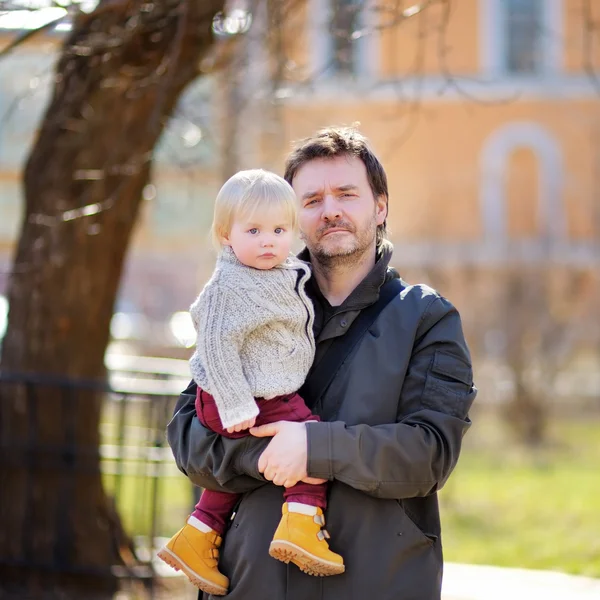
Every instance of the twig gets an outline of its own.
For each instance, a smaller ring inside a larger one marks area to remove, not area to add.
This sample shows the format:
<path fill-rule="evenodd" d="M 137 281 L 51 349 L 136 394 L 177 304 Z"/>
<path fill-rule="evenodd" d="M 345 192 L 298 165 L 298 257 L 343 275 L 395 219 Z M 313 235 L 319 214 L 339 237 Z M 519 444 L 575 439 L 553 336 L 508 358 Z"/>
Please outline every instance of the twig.
<path fill-rule="evenodd" d="M 0 50 L 0 59 L 2 59 L 12 51 L 27 41 L 41 33 L 51 28 L 65 19 L 65 15 L 61 15 L 61 16 L 35 29 L 29 30 L 19 35 L 15 38 L 6 46 Z"/>
<path fill-rule="evenodd" d="M 590 0 L 583 0 L 582 7 L 582 17 L 583 33 L 582 37 L 583 47 L 583 63 L 584 69 L 597 92 L 600 93 L 600 80 L 593 64 L 593 47 L 594 43 L 593 36 L 598 25 L 594 22 Z"/>

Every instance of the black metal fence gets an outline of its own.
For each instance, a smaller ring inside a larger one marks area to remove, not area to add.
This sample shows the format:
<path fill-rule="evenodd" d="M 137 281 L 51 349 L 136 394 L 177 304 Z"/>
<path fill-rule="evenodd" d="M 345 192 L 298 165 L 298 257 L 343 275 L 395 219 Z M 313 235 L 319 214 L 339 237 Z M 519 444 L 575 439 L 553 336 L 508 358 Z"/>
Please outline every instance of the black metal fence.
<path fill-rule="evenodd" d="M 197 492 L 177 469 L 166 441 L 165 431 L 179 393 L 187 385 L 182 373 L 165 374 L 134 365 L 111 373 L 110 383 L 0 373 L 0 466 L 4 519 L 8 518 L 10 531 L 3 542 L 10 545 L 9 551 L 0 550 L 0 571 L 26 574 L 32 570 L 68 576 L 75 574 L 118 580 L 125 596 L 153 598 L 163 595 L 170 570 L 155 558 L 156 551 L 184 522 L 191 509 Z M 83 513 L 78 503 L 88 501 L 85 490 L 77 490 L 95 479 L 101 481 L 102 496 L 107 498 L 107 519 L 118 558 L 111 565 L 86 564 L 77 548 L 77 532 L 72 531 L 74 515 Z M 42 521 L 45 532 L 44 551 L 31 542 Z M 81 438 L 87 428 L 98 432 L 87 441 Z M 40 507 L 51 506 L 51 514 L 38 516 Z M 38 496 L 48 493 L 46 502 Z M 0 592 L 4 589 L 0 575 Z M 54 426 L 47 422 L 56 418 Z"/>

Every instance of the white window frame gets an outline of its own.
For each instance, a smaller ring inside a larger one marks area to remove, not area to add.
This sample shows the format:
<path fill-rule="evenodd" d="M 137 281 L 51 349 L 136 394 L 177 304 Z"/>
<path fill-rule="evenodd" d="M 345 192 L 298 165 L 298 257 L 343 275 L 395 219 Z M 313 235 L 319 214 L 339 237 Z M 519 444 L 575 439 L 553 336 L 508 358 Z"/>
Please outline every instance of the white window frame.
<path fill-rule="evenodd" d="M 333 42 L 329 32 L 331 0 L 309 0 L 308 12 L 309 16 L 309 34 L 311 75 L 317 84 L 328 80 L 351 79 L 356 78 L 365 83 L 370 82 L 375 78 L 379 67 L 379 36 L 376 27 L 376 13 L 375 9 L 377 0 L 365 0 L 361 15 L 361 27 L 368 29 L 369 33 L 357 41 L 357 63 L 355 72 L 349 76 L 332 73 L 330 67 L 333 50 Z"/>
<path fill-rule="evenodd" d="M 543 60 L 541 72 L 532 74 L 518 74 L 507 71 L 505 64 L 506 39 L 503 27 L 498 25 L 503 21 L 503 8 L 504 0 L 479 0 L 480 24 L 479 32 L 480 36 L 480 63 L 484 73 L 493 78 L 537 79 L 561 73 L 563 60 L 563 0 L 543 0 L 544 11 L 542 28 Z"/>

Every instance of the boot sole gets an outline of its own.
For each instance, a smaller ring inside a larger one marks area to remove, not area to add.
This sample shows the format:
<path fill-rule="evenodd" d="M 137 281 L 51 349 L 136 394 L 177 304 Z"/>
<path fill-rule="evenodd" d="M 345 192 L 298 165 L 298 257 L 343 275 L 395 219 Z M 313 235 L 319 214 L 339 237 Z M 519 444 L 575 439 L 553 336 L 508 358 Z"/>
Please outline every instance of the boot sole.
<path fill-rule="evenodd" d="M 304 549 L 290 542 L 278 540 L 271 542 L 269 550 L 270 556 L 282 562 L 287 563 L 291 562 L 298 566 L 301 571 L 313 576 L 328 576 L 340 574 L 345 571 L 345 566 L 322 559 L 309 553 Z"/>
<path fill-rule="evenodd" d="M 191 569 L 184 563 L 180 561 L 178 557 L 167 548 L 163 547 L 157 554 L 158 557 L 177 571 L 181 571 L 187 576 L 191 583 L 199 589 L 209 594 L 221 596 L 226 595 L 228 590 L 227 589 L 204 578 Z"/>

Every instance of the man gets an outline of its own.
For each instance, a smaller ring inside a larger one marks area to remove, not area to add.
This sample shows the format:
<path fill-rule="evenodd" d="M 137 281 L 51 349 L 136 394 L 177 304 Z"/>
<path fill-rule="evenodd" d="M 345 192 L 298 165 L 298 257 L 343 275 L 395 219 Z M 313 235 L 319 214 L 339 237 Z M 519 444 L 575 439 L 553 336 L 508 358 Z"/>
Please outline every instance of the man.
<path fill-rule="evenodd" d="M 231 581 L 229 600 L 362 600 L 369 597 L 379 600 L 439 600 L 441 592 L 442 554 L 437 493 L 457 463 L 463 435 L 471 425 L 467 414 L 475 395 L 470 357 L 455 307 L 429 287 L 406 285 L 388 265 L 393 248 L 384 238 L 388 204 L 386 173 L 363 136 L 353 129 L 329 128 L 301 142 L 288 159 L 285 176 L 298 196 L 300 229 L 307 248 L 301 257 L 311 262 L 314 273 L 308 291 L 315 305 L 316 358 L 310 376 L 301 392 L 310 408 L 322 418 L 322 422 L 304 423 L 281 422 L 252 430 L 255 437 L 227 440 L 203 428 L 194 414 L 195 386 L 183 392 L 167 434 L 178 466 L 195 484 L 210 489 L 244 493 L 223 545 L 219 566 Z M 346 573 L 320 579 L 268 557 L 268 548 L 281 514 L 283 485 L 298 480 L 310 482 L 331 481 L 326 527 L 332 532 L 331 549 L 344 557 Z M 355 332 L 364 315 L 371 314 L 391 284 L 398 289 L 357 341 Z M 350 347 L 350 354 L 323 379 L 324 367 L 335 364 L 335 355 Z"/>

